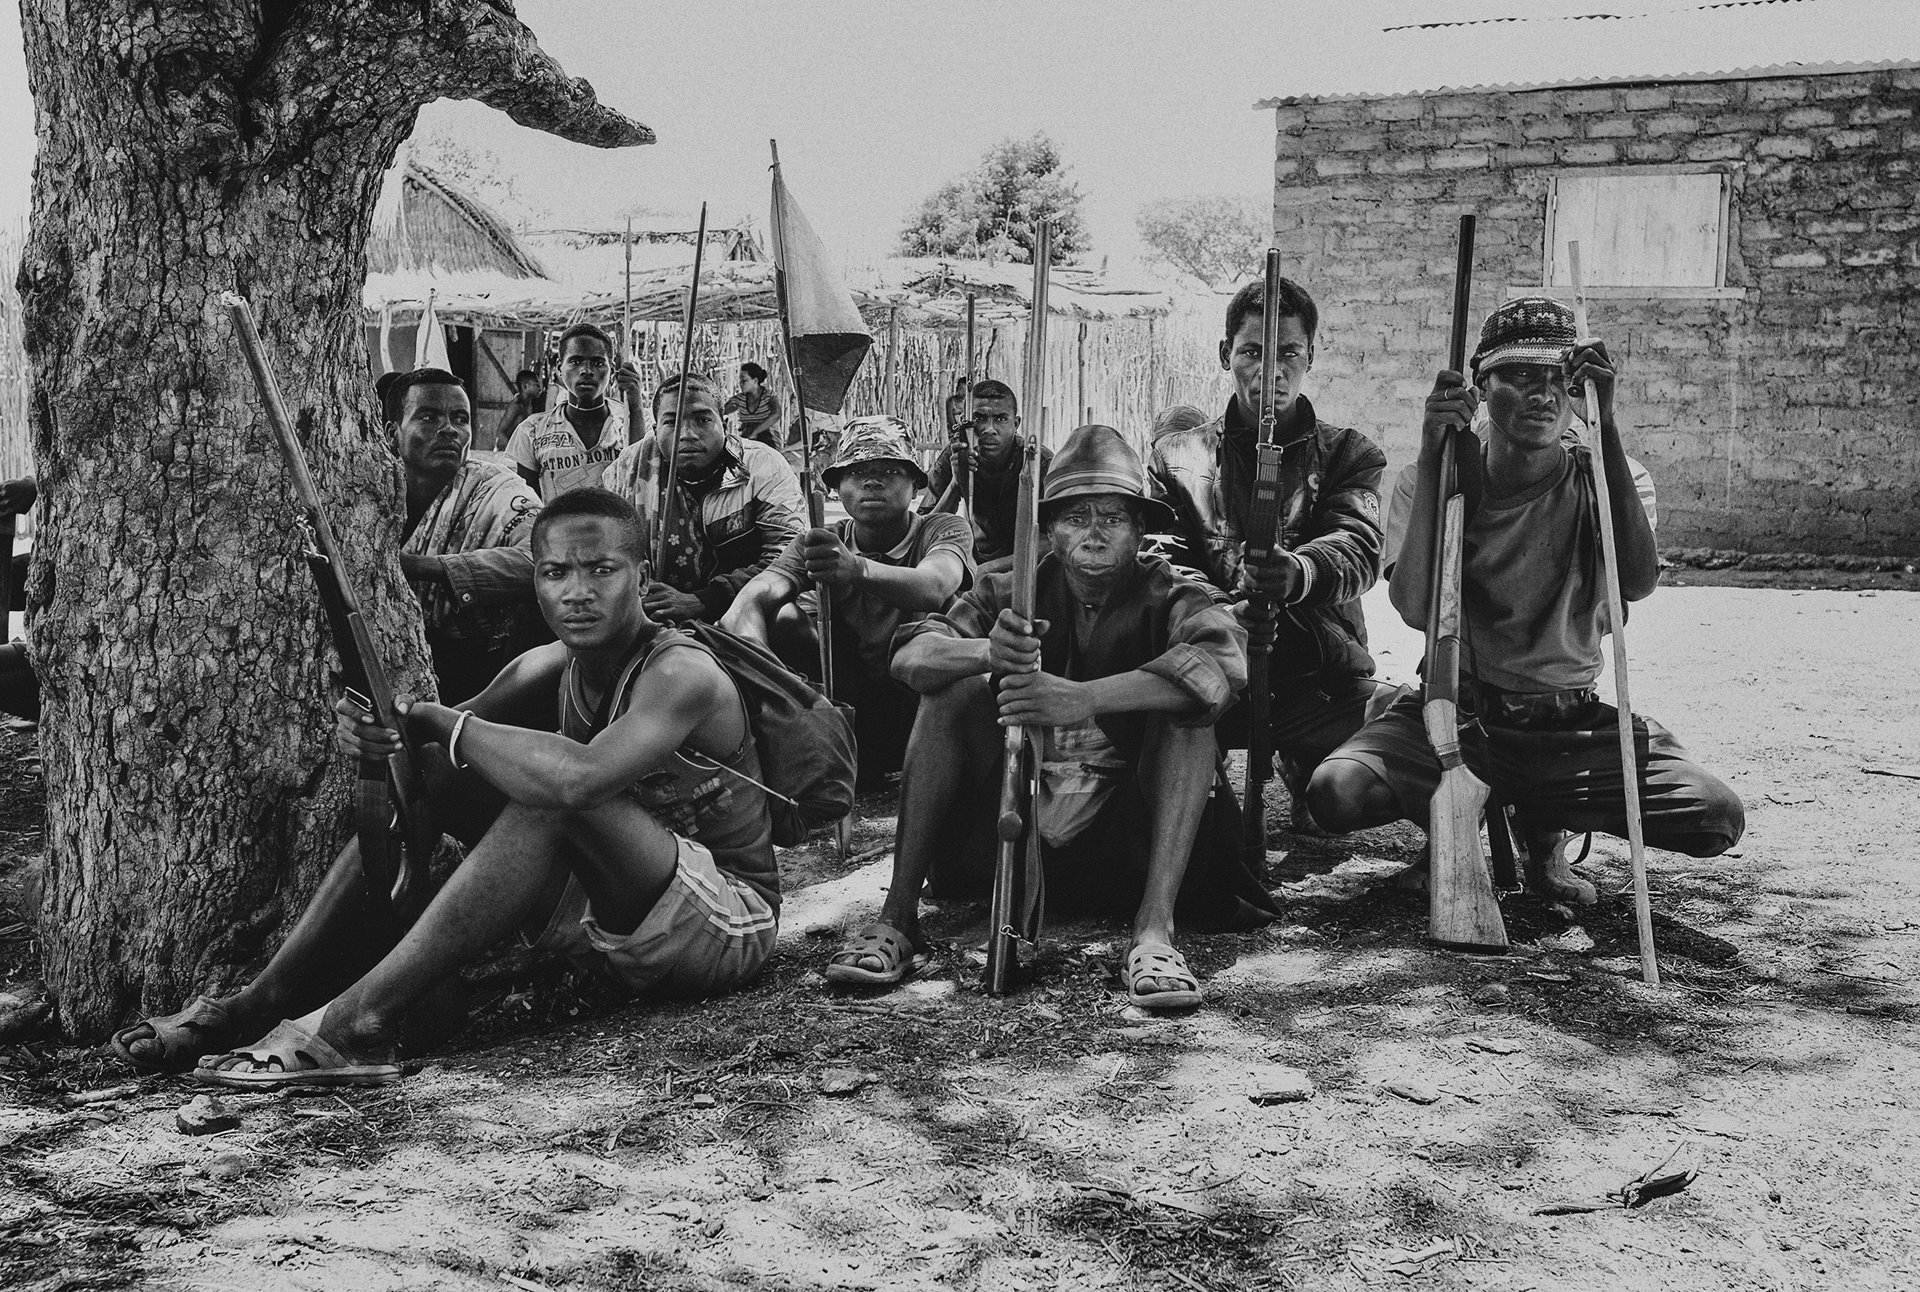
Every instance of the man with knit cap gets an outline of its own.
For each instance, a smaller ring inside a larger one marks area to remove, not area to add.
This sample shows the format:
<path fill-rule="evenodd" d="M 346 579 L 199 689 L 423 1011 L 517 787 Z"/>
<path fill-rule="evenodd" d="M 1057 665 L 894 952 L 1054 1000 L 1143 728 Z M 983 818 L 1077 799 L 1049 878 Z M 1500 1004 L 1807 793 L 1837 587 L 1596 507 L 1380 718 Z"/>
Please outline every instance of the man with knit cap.
<path fill-rule="evenodd" d="M 1249 627 L 1272 635 L 1269 675 L 1270 734 L 1282 778 L 1295 797 L 1294 826 L 1305 826 L 1299 795 L 1319 761 L 1391 702 L 1402 690 L 1375 678 L 1360 600 L 1380 576 L 1382 451 L 1362 433 L 1323 421 L 1301 389 L 1313 362 L 1318 308 L 1304 287 L 1280 278 L 1276 302 L 1278 347 L 1274 358 L 1276 433 L 1282 448 L 1280 541 L 1265 560 L 1250 563 L 1245 556 L 1262 403 L 1265 285 L 1258 277 L 1240 290 L 1228 305 L 1218 361 L 1233 377 L 1234 391 L 1222 416 L 1193 427 L 1156 427 L 1151 446 L 1152 477 L 1178 518 L 1161 550 L 1225 601 L 1245 606 L 1252 591 L 1264 593 L 1276 606 L 1274 621 Z M 1221 724 L 1224 737 L 1245 740 L 1245 709 Z"/>
<path fill-rule="evenodd" d="M 819 473 L 828 487 L 836 490 L 849 518 L 832 527 L 806 530 L 741 590 L 720 626 L 771 646 L 793 669 L 818 674 L 818 640 L 811 620 L 809 590 L 824 586 L 830 593 L 835 699 L 853 706 L 861 788 L 878 788 L 901 767 L 919 698 L 888 673 L 895 630 L 937 610 L 973 583 L 975 567 L 971 537 L 964 519 L 950 514 L 916 515 L 911 500 L 928 482 L 914 458 L 906 426 L 891 416 L 869 416 L 847 422 L 834 461 Z"/>
<path fill-rule="evenodd" d="M 1011 611 L 1013 572 L 990 574 L 943 611 L 899 631 L 892 671 L 923 697 L 906 760 L 891 886 L 878 919 L 834 955 L 825 976 L 843 986 L 898 982 L 925 960 L 918 910 L 923 887 L 936 896 L 982 896 L 990 888 L 1005 720 L 1041 728 L 1040 789 L 1029 826 L 1040 831 L 1049 907 L 1132 919 L 1132 936 L 1122 976 L 1134 1004 L 1161 1009 L 1199 1004 L 1200 984 L 1173 943 L 1175 918 L 1220 927 L 1251 927 L 1274 918 L 1273 903 L 1236 848 L 1208 846 L 1201 827 L 1217 782 L 1213 725 L 1246 685 L 1245 631 L 1230 611 L 1160 558 L 1139 553 L 1144 529 L 1170 519 L 1151 493 L 1141 458 L 1114 429 L 1097 425 L 1078 428 L 1056 454 L 1043 491 L 1034 616 L 1029 622 Z M 1222 785 L 1216 807 L 1232 803 Z"/>
<path fill-rule="evenodd" d="M 1602 635 L 1611 630 L 1604 589 L 1592 455 L 1569 432 L 1587 380 L 1597 392 L 1602 464 L 1611 494 L 1622 599 L 1630 603 L 1653 593 L 1659 577 L 1653 482 L 1624 449 L 1614 412 L 1615 373 L 1604 343 L 1578 341 L 1570 308 L 1537 296 L 1508 302 L 1488 316 L 1471 363 L 1473 385 L 1461 374 L 1443 370 L 1426 402 L 1419 460 L 1400 474 L 1389 510 L 1386 562 L 1393 604 L 1412 627 L 1425 629 L 1432 569 L 1436 485 L 1444 439 L 1485 413 L 1484 452 L 1461 450 L 1461 477 L 1468 504 L 1462 577 L 1461 745 L 1467 764 L 1521 819 L 1528 888 L 1556 900 L 1592 903 L 1594 887 L 1573 874 L 1565 858 L 1565 830 L 1627 834 L 1616 710 L 1598 698 Z M 1316 822 L 1340 832 L 1406 818 L 1424 825 L 1440 771 L 1423 727 L 1420 696 L 1407 696 L 1328 757 L 1313 777 L 1308 796 Z M 1641 801 L 1647 843 L 1700 857 L 1718 856 L 1741 838 L 1745 810 L 1731 789 L 1700 767 L 1660 723 L 1639 717 Z"/>

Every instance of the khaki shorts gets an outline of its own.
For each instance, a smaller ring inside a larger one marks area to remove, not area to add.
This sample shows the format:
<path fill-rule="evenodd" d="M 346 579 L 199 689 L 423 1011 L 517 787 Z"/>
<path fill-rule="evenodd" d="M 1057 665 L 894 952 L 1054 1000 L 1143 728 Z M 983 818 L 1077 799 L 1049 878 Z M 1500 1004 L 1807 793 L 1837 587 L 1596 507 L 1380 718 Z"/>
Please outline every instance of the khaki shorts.
<path fill-rule="evenodd" d="M 616 935 L 605 932 L 593 917 L 588 897 L 576 878 L 572 876 L 534 948 L 561 954 L 635 992 L 659 987 L 692 994 L 718 994 L 741 987 L 758 973 L 773 950 L 777 933 L 777 914 L 762 895 L 744 882 L 721 871 L 707 848 L 687 838 L 677 838 L 679 853 L 674 879 L 641 923 L 631 934 Z"/>

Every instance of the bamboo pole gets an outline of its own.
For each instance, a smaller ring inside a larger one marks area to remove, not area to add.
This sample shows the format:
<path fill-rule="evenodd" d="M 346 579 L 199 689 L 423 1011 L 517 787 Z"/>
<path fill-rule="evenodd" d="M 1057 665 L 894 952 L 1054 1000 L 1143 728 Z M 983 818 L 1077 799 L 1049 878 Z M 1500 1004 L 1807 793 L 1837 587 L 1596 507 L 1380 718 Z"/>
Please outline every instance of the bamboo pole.
<path fill-rule="evenodd" d="M 1658 987 L 1660 979 L 1651 918 L 1638 764 L 1631 706 L 1624 604 L 1621 595 L 1610 486 L 1606 478 L 1603 438 L 1596 387 L 1591 378 L 1585 382 L 1585 417 L 1591 437 L 1592 471 L 1599 521 L 1599 534 L 1606 598 L 1611 624 L 1616 702 L 1639 950 L 1643 982 Z M 1590 339 L 1579 242 L 1570 240 L 1567 246 L 1575 303 L 1575 328 L 1580 344 Z"/>

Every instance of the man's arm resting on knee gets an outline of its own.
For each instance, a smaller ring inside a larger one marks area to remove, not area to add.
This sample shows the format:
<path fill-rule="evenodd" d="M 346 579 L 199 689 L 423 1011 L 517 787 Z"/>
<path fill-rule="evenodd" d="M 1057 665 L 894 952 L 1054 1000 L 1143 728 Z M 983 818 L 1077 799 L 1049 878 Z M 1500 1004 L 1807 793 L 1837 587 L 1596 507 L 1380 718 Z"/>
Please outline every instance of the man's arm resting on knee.
<path fill-rule="evenodd" d="M 946 632 L 931 630 L 924 623 L 915 627 L 921 630 L 896 647 L 889 669 L 895 678 L 920 694 L 932 694 L 966 678 L 986 673 L 990 670 L 989 643 L 985 638 L 960 637 Z"/>
<path fill-rule="evenodd" d="M 799 585 L 780 570 L 770 567 L 759 572 L 740 589 L 732 604 L 719 621 L 719 626 L 726 631 L 764 644 L 768 642 L 772 623 L 780 608 L 793 600 L 799 592 Z"/>
<path fill-rule="evenodd" d="M 713 659 L 691 651 L 673 651 L 642 672 L 634 684 L 626 712 L 588 744 L 561 735 L 470 717 L 462 727 L 457 749 L 460 759 L 513 799 L 528 806 L 578 811 L 601 805 L 665 762 L 703 720 L 716 710 L 730 685 Z M 447 744 L 460 712 L 437 704 L 416 704 L 406 717 L 425 738 Z"/>

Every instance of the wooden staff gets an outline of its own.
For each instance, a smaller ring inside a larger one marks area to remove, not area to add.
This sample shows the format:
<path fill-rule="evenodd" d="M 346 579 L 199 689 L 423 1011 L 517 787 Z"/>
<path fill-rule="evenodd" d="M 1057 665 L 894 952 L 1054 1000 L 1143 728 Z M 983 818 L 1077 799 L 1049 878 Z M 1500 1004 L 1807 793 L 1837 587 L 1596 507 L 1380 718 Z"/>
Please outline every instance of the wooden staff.
<path fill-rule="evenodd" d="M 666 450 L 666 466 L 662 478 L 655 542 L 653 577 L 664 581 L 671 530 L 672 513 L 677 499 L 677 444 L 686 388 L 690 376 L 695 320 L 707 222 L 707 205 L 703 202 L 700 215 L 692 269 L 683 317 L 683 340 L 679 380 L 675 392 L 673 435 L 667 436 L 657 426 L 656 431 L 664 439 Z"/>
<path fill-rule="evenodd" d="M 622 320 L 620 341 L 617 351 L 619 364 L 624 365 L 628 357 L 631 334 L 632 312 L 632 221 L 630 216 L 626 222 L 623 244 L 624 258 L 624 288 Z"/>
<path fill-rule="evenodd" d="M 1429 937 L 1444 946 L 1477 951 L 1505 951 L 1509 944 L 1481 839 L 1481 820 L 1490 789 L 1465 763 L 1460 748 L 1458 706 L 1465 501 L 1457 480 L 1457 460 L 1463 440 L 1472 452 L 1471 432 L 1464 428 L 1446 434 L 1436 485 L 1435 540 L 1427 620 L 1423 720 L 1442 772 L 1430 803 L 1428 834 L 1431 855 Z M 1456 374 L 1465 371 L 1475 219 L 1470 213 L 1460 218 L 1452 325 L 1449 338 L 1448 367 Z"/>
<path fill-rule="evenodd" d="M 1614 681 L 1627 823 L 1635 901 L 1637 935 L 1643 981 L 1653 987 L 1660 983 L 1652 923 L 1647 875 L 1639 771 L 1631 707 L 1624 604 L 1621 594 L 1610 485 L 1606 478 L 1603 431 L 1596 385 L 1589 377 L 1584 383 L 1584 418 L 1591 436 L 1591 471 L 1599 518 L 1599 538 L 1605 591 L 1613 639 Z M 1578 240 L 1567 243 L 1570 273 L 1575 296 L 1574 313 L 1578 345 L 1591 340 Z"/>
<path fill-rule="evenodd" d="M 965 384 L 963 395 L 963 417 L 961 433 L 968 448 L 970 459 L 976 446 L 973 424 L 975 414 L 973 388 L 976 382 L 976 294 L 968 291 L 966 302 Z M 959 490 L 962 512 L 971 527 L 973 520 L 973 491 L 972 471 L 970 466 L 953 471 L 953 478 Z"/>

